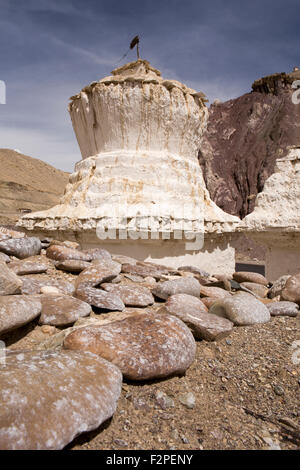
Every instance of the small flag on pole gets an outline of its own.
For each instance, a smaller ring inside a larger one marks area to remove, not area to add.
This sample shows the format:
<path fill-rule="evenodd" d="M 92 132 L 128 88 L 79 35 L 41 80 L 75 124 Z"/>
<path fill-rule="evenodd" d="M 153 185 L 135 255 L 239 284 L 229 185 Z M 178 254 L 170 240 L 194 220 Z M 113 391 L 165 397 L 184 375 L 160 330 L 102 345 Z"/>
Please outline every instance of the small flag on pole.
<path fill-rule="evenodd" d="M 137 56 L 138 60 L 140 58 L 139 53 L 139 36 L 137 36 L 139 35 L 135 36 L 132 40 L 130 44 L 130 49 L 133 49 L 136 45 L 137 47 Z"/>

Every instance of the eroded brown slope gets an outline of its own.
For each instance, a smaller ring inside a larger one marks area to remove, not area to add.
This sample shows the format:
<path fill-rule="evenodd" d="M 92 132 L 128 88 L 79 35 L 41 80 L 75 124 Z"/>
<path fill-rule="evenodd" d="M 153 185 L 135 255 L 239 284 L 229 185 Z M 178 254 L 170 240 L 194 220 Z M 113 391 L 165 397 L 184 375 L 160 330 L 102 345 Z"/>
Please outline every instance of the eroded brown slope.
<path fill-rule="evenodd" d="M 0 218 L 15 219 L 21 209 L 42 210 L 53 206 L 58 203 L 61 196 L 68 181 L 69 174 L 57 169 L 42 161 L 28 156 L 23 155 L 13 150 L 7 149 L 0 149 Z"/>
<path fill-rule="evenodd" d="M 214 202 L 226 212 L 243 217 L 253 210 L 257 193 L 262 191 L 265 181 L 273 172 L 276 159 L 285 155 L 287 145 L 300 145 L 300 105 L 293 104 L 292 97 L 294 90 L 292 86 L 293 80 L 300 80 L 300 71 L 288 74 L 282 73 L 269 76 L 256 81 L 252 86 L 252 91 L 236 99 L 221 103 L 211 105 L 209 112 L 209 120 L 207 129 L 204 135 L 199 153 L 199 160 L 210 195 Z"/>

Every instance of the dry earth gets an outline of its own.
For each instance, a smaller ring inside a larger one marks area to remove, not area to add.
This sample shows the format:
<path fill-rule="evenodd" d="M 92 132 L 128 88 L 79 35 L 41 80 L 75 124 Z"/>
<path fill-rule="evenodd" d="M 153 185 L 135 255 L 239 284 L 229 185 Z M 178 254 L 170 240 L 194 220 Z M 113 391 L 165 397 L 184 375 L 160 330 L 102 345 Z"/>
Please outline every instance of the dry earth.
<path fill-rule="evenodd" d="M 196 359 L 184 376 L 148 383 L 124 383 L 116 412 L 112 418 L 95 431 L 80 436 L 68 446 L 68 449 L 138 450 L 143 449 L 168 450 L 173 449 L 196 450 L 219 449 L 296 449 L 300 447 L 300 408 L 299 403 L 300 365 L 293 364 L 292 358 L 294 341 L 299 338 L 299 314 L 297 318 L 285 317 L 272 318 L 269 323 L 246 327 L 235 327 L 230 336 L 218 342 L 198 341 Z M 34 349 L 39 342 L 47 338 L 49 327 L 38 327 L 36 321 L 0 339 L 9 340 L 9 349 Z M 163 409 L 154 397 L 158 391 L 165 392 L 173 401 L 175 406 Z M 194 408 L 189 409 L 180 402 L 181 394 L 192 393 L 195 398 Z M 58 271 L 53 267 L 48 270 L 53 276 L 63 279 L 70 280 L 77 276 Z M 51 334 L 60 330 L 50 326 Z M 34 277 L 44 277 L 43 273 Z"/>
<path fill-rule="evenodd" d="M 69 174 L 55 168 L 38 159 L 23 155 L 13 150 L 7 149 L 0 149 L 0 223 L 11 223 L 16 221 L 20 216 L 20 209 L 43 210 L 51 207 L 57 204 L 64 191 L 64 189 L 68 181 Z"/>

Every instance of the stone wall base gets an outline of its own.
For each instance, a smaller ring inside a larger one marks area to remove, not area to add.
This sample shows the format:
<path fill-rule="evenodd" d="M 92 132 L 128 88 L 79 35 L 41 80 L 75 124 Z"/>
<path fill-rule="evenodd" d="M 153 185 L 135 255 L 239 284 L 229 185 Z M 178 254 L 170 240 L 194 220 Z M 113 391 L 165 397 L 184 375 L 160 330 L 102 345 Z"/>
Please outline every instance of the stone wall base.
<path fill-rule="evenodd" d="M 106 249 L 113 254 L 120 254 L 132 257 L 141 261 L 148 261 L 176 268 L 186 265 L 192 265 L 204 270 L 212 274 L 232 274 L 235 270 L 235 250 L 231 245 L 231 239 L 229 234 L 209 234 L 205 235 L 203 247 L 200 249 L 187 250 L 187 243 L 193 243 L 186 240 L 176 240 L 172 239 L 168 240 L 139 240 L 134 240 L 130 239 L 122 240 L 99 239 L 94 231 L 87 232 L 57 231 L 27 231 L 28 236 L 37 236 L 41 239 L 49 237 L 62 241 L 65 240 L 76 241 L 81 245 L 82 249 L 101 247 Z"/>
<path fill-rule="evenodd" d="M 265 263 L 266 276 L 268 280 L 273 282 L 281 276 L 284 275 L 292 275 L 300 271 L 300 246 L 298 249 L 278 247 L 269 247 L 266 254 L 266 265 Z"/>

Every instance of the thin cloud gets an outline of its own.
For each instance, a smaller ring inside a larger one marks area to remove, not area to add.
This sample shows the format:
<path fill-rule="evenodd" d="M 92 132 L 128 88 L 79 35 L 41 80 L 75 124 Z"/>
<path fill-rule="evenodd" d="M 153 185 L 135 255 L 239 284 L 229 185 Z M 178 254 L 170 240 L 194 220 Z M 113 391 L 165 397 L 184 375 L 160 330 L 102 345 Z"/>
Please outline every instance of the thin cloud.
<path fill-rule="evenodd" d="M 88 50 L 81 47 L 75 46 L 64 41 L 56 37 L 53 36 L 49 38 L 55 45 L 66 48 L 69 52 L 78 56 L 78 55 L 82 57 L 95 64 L 102 65 L 108 65 L 113 66 L 118 58 L 115 56 L 101 57 L 94 53 Z"/>
<path fill-rule="evenodd" d="M 211 103 L 216 98 L 224 101 L 250 91 L 252 82 L 256 79 L 274 72 L 289 71 L 299 60 L 297 47 L 300 37 L 298 22 L 298 0 L 271 0 L 244 2 L 237 0 L 183 1 L 171 0 L 163 2 L 156 0 L 128 0 L 124 3 L 120 0 L 46 0 L 0 0 L 1 17 L 0 22 L 0 80 L 6 81 L 7 95 L 7 105 L 0 105 L 0 147 L 18 148 L 23 152 L 44 160 L 58 167 L 72 171 L 74 164 L 81 157 L 67 110 L 68 99 L 89 83 L 108 75 L 114 67 L 123 64 L 118 61 L 128 48 L 130 40 L 136 33 L 141 35 L 141 55 L 162 71 L 164 78 L 176 79 L 199 91 L 205 92 Z M 135 53 L 131 50 L 124 62 L 135 60 Z"/>

